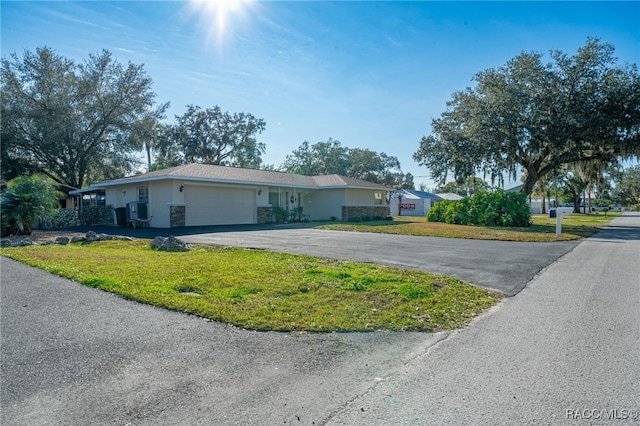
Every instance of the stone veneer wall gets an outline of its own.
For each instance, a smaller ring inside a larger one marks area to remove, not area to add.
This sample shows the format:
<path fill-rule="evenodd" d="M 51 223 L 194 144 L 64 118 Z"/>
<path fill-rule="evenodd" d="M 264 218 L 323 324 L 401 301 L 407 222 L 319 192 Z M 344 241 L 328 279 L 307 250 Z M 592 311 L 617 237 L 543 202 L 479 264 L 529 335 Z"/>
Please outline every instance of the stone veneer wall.
<path fill-rule="evenodd" d="M 270 223 L 271 222 L 272 208 L 270 207 L 257 207 L 257 223 L 260 224 Z"/>
<path fill-rule="evenodd" d="M 178 227 L 182 227 L 186 226 L 186 209 L 184 205 L 171 205 L 170 208 L 170 228 Z"/>
<path fill-rule="evenodd" d="M 349 221 L 350 218 L 359 217 L 387 217 L 390 213 L 388 205 L 381 205 L 377 206 L 342 206 L 342 221 Z"/>

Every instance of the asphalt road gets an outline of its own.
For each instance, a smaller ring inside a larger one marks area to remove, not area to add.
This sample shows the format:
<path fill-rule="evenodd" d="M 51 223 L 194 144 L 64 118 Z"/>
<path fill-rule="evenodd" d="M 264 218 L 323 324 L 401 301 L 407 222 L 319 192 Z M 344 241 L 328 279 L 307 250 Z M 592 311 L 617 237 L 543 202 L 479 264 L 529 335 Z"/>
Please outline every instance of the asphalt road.
<path fill-rule="evenodd" d="M 506 300 L 501 308 L 477 321 L 469 327 L 452 335 L 409 363 L 403 371 L 388 378 L 366 393 L 348 403 L 344 410 L 330 419 L 329 425 L 414 425 L 419 424 L 530 425 L 640 424 L 640 270 L 640 216 L 636 213 L 614 219 L 611 227 L 582 243 L 535 279 L 516 297 Z"/>
<path fill-rule="evenodd" d="M 611 228 L 584 242 L 543 270 L 518 296 L 508 299 L 463 330 L 450 333 L 370 333 L 324 334 L 251 332 L 127 301 L 0 257 L 0 425 L 91 424 L 150 425 L 343 424 L 347 425 L 428 424 L 601 424 L 603 410 L 622 419 L 615 424 L 636 424 L 622 418 L 638 412 L 640 399 L 640 216 L 626 215 L 613 221 Z"/>

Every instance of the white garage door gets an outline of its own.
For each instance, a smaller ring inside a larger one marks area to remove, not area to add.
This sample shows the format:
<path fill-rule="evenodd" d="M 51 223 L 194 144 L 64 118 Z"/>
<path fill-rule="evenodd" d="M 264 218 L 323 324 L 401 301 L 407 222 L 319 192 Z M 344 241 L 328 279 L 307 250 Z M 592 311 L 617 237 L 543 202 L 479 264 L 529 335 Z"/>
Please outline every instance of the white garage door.
<path fill-rule="evenodd" d="M 255 217 L 256 211 L 254 190 L 250 189 L 221 188 L 194 186 L 185 186 L 186 218 L 186 226 L 193 226 L 216 225 L 239 224 L 248 224 L 255 223 Z"/>

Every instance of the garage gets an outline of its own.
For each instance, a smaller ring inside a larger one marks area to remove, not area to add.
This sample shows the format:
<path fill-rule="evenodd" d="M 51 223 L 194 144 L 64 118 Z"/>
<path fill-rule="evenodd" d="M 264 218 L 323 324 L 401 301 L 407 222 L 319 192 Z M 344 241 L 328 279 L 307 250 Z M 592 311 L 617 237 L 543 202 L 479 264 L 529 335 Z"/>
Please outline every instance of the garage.
<path fill-rule="evenodd" d="M 189 185 L 184 187 L 185 197 L 185 218 L 186 226 L 224 225 L 233 224 L 249 224 L 256 223 L 256 209 L 254 189 L 248 189 L 225 187 L 214 187 Z"/>

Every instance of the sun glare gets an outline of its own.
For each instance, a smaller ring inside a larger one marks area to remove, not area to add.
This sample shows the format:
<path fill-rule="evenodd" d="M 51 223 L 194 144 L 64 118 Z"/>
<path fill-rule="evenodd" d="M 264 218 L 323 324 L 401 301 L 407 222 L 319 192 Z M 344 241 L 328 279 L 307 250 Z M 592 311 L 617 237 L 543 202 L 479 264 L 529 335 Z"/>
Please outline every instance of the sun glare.
<path fill-rule="evenodd" d="M 230 29 L 234 20 L 241 18 L 246 6 L 253 0 L 189 0 L 189 6 L 190 14 L 198 16 L 199 24 L 206 35 L 207 43 L 215 42 L 217 44 L 222 44 Z"/>

